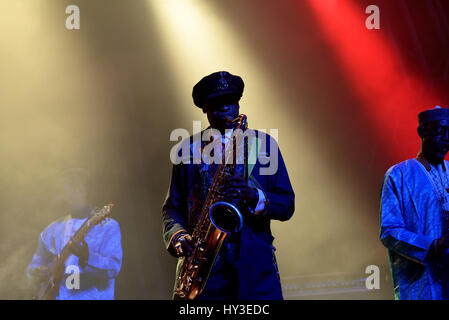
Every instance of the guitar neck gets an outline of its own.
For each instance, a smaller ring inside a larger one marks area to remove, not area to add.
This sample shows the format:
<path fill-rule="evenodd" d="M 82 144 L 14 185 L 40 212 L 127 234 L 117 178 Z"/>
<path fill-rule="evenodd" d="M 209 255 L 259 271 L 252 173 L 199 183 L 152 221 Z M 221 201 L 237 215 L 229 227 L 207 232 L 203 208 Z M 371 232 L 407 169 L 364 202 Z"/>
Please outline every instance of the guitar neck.
<path fill-rule="evenodd" d="M 88 218 L 77 231 L 73 237 L 72 237 L 74 241 L 78 243 L 82 241 L 93 226 L 90 222 L 91 218 Z M 60 254 L 60 258 L 59 259 L 60 263 L 64 263 L 67 259 L 72 253 L 70 247 L 70 241 L 63 249 Z"/>

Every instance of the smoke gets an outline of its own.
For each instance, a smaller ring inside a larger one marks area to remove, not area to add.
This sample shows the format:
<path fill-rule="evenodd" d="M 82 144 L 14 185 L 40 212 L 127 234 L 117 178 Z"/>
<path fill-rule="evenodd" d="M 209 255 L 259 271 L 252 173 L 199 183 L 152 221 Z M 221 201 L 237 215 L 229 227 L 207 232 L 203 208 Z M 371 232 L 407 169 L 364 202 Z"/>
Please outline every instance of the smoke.
<path fill-rule="evenodd" d="M 3 244 L 0 252 L 6 252 L 6 256 L 0 265 L 0 281 L 1 285 L 0 292 L 0 299 L 31 299 L 28 289 L 28 280 L 26 274 L 27 264 L 31 262 L 32 255 L 35 248 L 31 242 L 18 247 L 16 243 L 9 243 L 7 249 Z"/>

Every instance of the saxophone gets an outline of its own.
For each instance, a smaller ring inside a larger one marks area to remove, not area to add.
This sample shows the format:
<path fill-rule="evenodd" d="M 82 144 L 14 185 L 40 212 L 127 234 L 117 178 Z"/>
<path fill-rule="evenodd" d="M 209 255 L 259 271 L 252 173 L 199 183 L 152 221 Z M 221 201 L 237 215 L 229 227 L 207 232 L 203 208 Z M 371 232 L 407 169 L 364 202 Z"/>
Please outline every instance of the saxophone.
<path fill-rule="evenodd" d="M 219 188 L 226 183 L 227 179 L 234 176 L 236 167 L 236 161 L 230 161 L 233 156 L 233 152 L 227 152 L 226 161 L 220 165 L 217 169 L 197 223 L 193 231 L 192 235 L 194 246 L 190 255 L 183 257 L 181 268 L 177 279 L 176 294 L 180 299 L 192 300 L 201 294 L 206 284 L 208 277 L 218 253 L 223 242 L 228 233 L 239 231 L 243 225 L 243 217 L 236 205 L 222 200 L 218 193 Z M 235 129 L 245 130 L 247 127 L 246 115 L 242 114 L 234 119 L 229 119 L 236 125 Z"/>

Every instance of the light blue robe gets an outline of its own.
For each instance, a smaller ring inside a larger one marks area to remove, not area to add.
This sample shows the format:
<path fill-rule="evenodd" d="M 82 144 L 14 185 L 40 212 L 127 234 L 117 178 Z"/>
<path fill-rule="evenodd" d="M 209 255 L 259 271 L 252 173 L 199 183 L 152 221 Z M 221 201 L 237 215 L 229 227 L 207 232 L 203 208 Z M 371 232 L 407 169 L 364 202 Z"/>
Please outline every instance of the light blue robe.
<path fill-rule="evenodd" d="M 85 268 L 81 268 L 78 264 L 78 257 L 73 254 L 69 256 L 65 263 L 66 268 L 71 265 L 78 266 L 80 273 L 80 289 L 66 287 L 66 279 L 74 272 L 69 270 L 70 272 L 64 275 L 60 285 L 59 294 L 56 298 L 58 300 L 109 300 L 114 299 L 114 291 L 115 279 L 119 273 L 122 262 L 122 254 L 121 237 L 119 225 L 114 219 L 108 218 L 106 223 L 102 225 L 96 225 L 86 235 L 85 240 L 88 245 L 89 251 L 89 257 Z M 86 220 L 88 218 L 80 219 L 72 218 L 70 215 L 57 220 L 48 226 L 40 235 L 38 241 L 38 247 L 27 270 L 27 274 L 30 279 L 34 269 L 39 266 L 49 266 L 57 254 L 59 254 L 70 239 Z"/>
<path fill-rule="evenodd" d="M 423 164 L 416 159 L 409 159 L 390 168 L 386 173 L 382 188 L 380 215 L 380 239 L 387 248 L 389 256 L 395 294 L 395 299 L 448 299 L 447 291 L 448 281 L 448 272 L 447 263 L 443 263 L 443 258 L 436 258 L 433 242 L 440 237 L 447 227 L 442 218 L 445 213 L 441 202 L 438 196 L 437 187 L 436 183 L 430 174 L 430 167 L 427 163 Z M 449 169 L 447 160 L 444 165 Z"/>

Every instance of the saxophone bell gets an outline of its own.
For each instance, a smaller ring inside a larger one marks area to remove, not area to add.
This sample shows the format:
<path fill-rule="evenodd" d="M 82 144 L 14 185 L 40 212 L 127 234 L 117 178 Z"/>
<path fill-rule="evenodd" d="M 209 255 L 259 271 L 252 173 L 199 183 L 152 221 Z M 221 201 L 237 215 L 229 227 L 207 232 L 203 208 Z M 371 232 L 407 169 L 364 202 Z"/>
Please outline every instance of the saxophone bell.
<path fill-rule="evenodd" d="M 232 233 L 240 231 L 243 226 L 243 217 L 239 209 L 234 204 L 224 201 L 220 201 L 213 204 L 209 210 L 209 214 L 211 222 L 216 228 L 226 233 Z"/>

